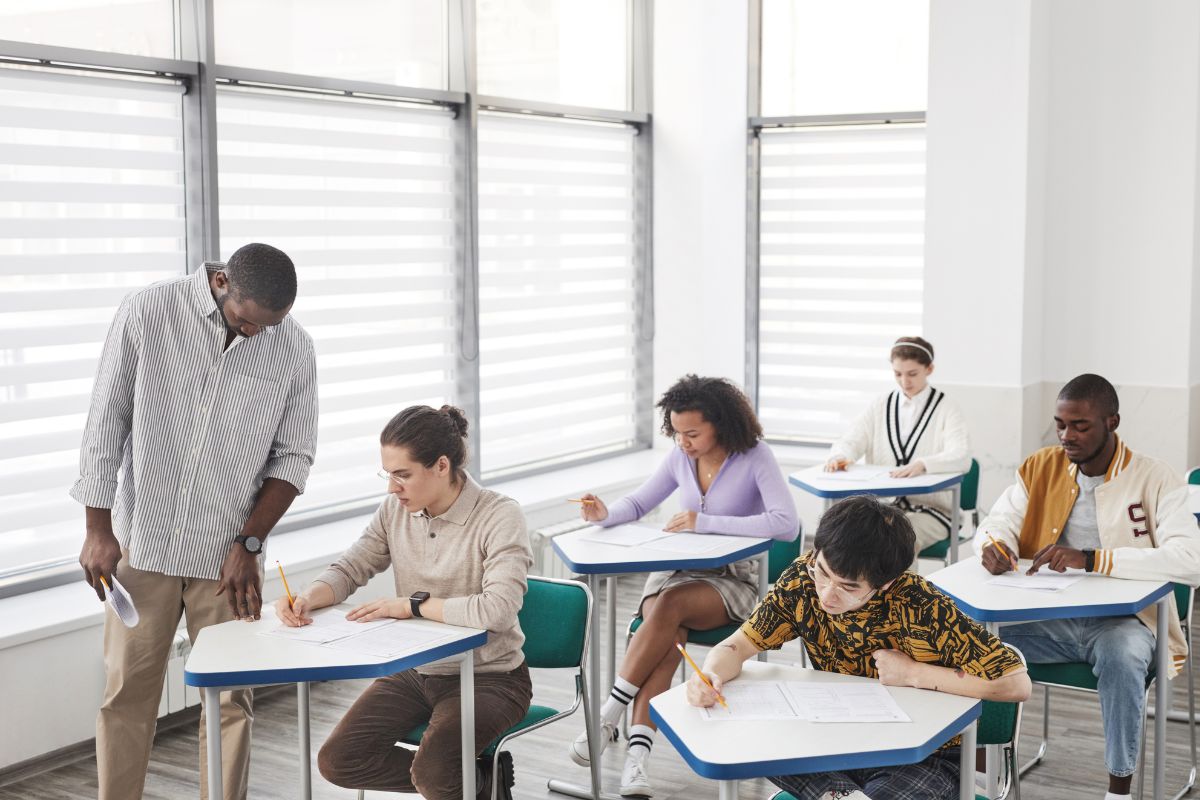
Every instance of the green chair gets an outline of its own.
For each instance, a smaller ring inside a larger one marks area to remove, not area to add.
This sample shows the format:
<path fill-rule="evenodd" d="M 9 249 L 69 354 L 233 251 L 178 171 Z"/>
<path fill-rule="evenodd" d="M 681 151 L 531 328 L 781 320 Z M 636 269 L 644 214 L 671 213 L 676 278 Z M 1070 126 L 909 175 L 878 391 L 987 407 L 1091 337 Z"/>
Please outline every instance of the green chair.
<path fill-rule="evenodd" d="M 977 505 L 980 469 L 978 462 L 972 457 L 969 469 L 965 475 L 960 488 L 960 509 L 963 514 L 969 514 L 972 520 L 974 530 L 978 530 L 979 520 L 979 513 Z M 940 559 L 948 565 L 949 551 L 949 535 L 944 540 L 936 542 L 923 550 L 918 554 L 918 558 Z M 960 546 L 965 540 L 960 537 Z"/>
<path fill-rule="evenodd" d="M 803 524 L 801 524 L 796 539 L 789 541 L 776 541 L 772 543 L 768 555 L 768 583 L 773 584 L 787 567 L 799 557 L 803 539 Z M 740 629 L 742 623 L 730 623 L 713 629 L 688 631 L 688 643 L 713 647 Z M 644 622 L 644 618 L 638 613 L 631 620 L 627 628 L 626 649 L 631 638 Z M 624 714 L 622 730 L 627 739 L 628 733 L 628 714 Z M 680 668 L 682 681 L 686 676 L 686 665 L 681 663 Z M 802 657 L 807 664 L 807 657 L 802 648 Z"/>
<path fill-rule="evenodd" d="M 573 705 L 562 711 L 547 706 L 531 705 L 524 718 L 487 746 L 481 755 L 492 759 L 493 780 L 490 800 L 497 800 L 500 751 L 511 740 L 571 715 L 583 705 L 586 726 L 590 727 L 584 663 L 584 653 L 590 640 L 590 613 L 593 600 L 587 586 L 580 582 L 529 576 L 527 593 L 517 619 L 526 638 L 523 648 L 526 663 L 532 669 L 570 669 L 574 672 L 576 690 Z M 401 744 L 418 746 L 428 725 L 421 724 L 402 738 Z M 357 797 L 362 800 L 364 792 L 360 790 Z"/>
<path fill-rule="evenodd" d="M 1097 691 L 1097 680 L 1089 663 L 1069 663 L 1029 664 L 1029 673 L 1033 682 L 1043 686 L 1043 710 L 1042 739 L 1035 755 L 1019 769 L 1024 774 L 1042 762 L 1048 748 L 1051 687 L 1093 693 Z M 1192 647 L 1191 615 L 1194 588 L 1180 584 L 1174 584 L 1174 596 L 1188 649 L 1186 665 L 1188 681 L 1188 716 L 1191 751 L 1191 764 L 1188 777 L 1182 789 L 1172 796 L 1172 800 L 1176 800 L 1189 792 L 1196 782 L 1198 769 L 1194 682 L 1191 651 Z M 1138 774 L 1138 797 L 1143 795 L 1146 735 L 1146 715 L 1143 721 L 1142 752 Z M 1149 693 L 1156 676 L 1150 673 L 1146 681 L 1146 702 L 1144 709 L 1148 706 Z M 1169 713 L 1166 709 L 1156 709 L 1156 713 Z"/>
<path fill-rule="evenodd" d="M 1019 771 L 1017 767 L 1017 752 L 1023 703 L 1018 702 L 997 702 L 984 700 L 981 715 L 977 723 L 977 746 L 1000 745 L 1004 755 L 999 792 L 993 799 L 981 794 L 976 794 L 976 800 L 1020 800 Z M 784 790 L 771 795 L 770 800 L 795 800 L 794 796 Z M 1008 645 L 1024 663 L 1025 659 L 1018 649 Z"/>
<path fill-rule="evenodd" d="M 1195 467 L 1187 472 L 1187 481 L 1189 485 L 1200 485 L 1200 467 Z"/>

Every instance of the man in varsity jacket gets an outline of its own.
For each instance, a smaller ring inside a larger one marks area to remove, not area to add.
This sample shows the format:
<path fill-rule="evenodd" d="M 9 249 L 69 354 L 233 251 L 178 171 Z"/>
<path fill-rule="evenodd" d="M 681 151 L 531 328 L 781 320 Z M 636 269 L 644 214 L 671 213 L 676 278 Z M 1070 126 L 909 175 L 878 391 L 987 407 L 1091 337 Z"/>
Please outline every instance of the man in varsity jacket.
<path fill-rule="evenodd" d="M 974 540 L 984 566 L 995 575 L 1012 569 L 1010 555 L 1033 559 L 1031 572 L 1046 567 L 1060 572 L 1071 567 L 1125 579 L 1171 581 L 1196 586 L 1200 581 L 1200 531 L 1187 503 L 1187 488 L 1181 477 L 1164 462 L 1133 452 L 1115 433 L 1120 420 L 1117 393 L 1107 379 L 1086 373 L 1065 384 L 1058 397 L 1054 421 L 1061 446 L 1046 447 L 1031 455 L 1017 470 L 1017 480 L 996 502 Z M 1153 605 L 1135 616 L 1052 620 L 1002 627 L 1000 638 L 1020 648 L 1030 663 L 1090 662 L 1097 679 L 1106 742 L 1105 760 L 1110 782 L 1106 799 L 1129 797 L 1131 777 L 1137 766 L 1147 673 L 1154 663 L 1156 610 Z M 1177 614 L 1173 610 L 1169 630 L 1172 677 L 1180 670 L 1188 654 Z"/>

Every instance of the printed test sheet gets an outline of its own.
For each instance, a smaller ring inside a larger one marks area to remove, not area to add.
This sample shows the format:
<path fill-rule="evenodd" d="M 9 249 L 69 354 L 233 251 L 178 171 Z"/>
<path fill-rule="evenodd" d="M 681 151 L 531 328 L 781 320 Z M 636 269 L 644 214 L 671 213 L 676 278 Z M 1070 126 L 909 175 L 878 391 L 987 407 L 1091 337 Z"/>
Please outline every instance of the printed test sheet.
<path fill-rule="evenodd" d="M 1058 573 L 1043 566 L 1035 575 L 1027 575 L 1025 571 L 1028 567 L 1022 566 L 1020 570 L 1001 574 L 992 577 L 986 581 L 988 585 L 1048 592 L 1060 592 L 1084 578 L 1086 574 L 1083 570 L 1068 570 L 1064 573 Z"/>
<path fill-rule="evenodd" d="M 740 684 L 735 681 L 724 686 L 722 692 L 729 706 L 728 710 L 719 705 L 700 710 L 705 720 L 780 720 L 793 719 L 818 723 L 861 722 L 912 722 L 883 684 L 839 684 L 829 683 L 750 681 Z"/>
<path fill-rule="evenodd" d="M 663 538 L 654 540 L 644 547 L 649 550 L 688 554 L 704 554 L 721 548 L 723 542 L 711 534 L 702 534 L 682 532 L 668 534 Z"/>
<path fill-rule="evenodd" d="M 623 524 L 608 528 L 594 527 L 586 533 L 579 536 L 579 540 L 626 547 L 632 547 L 642 545 L 671 535 L 666 531 L 646 525 L 634 524 Z"/>
<path fill-rule="evenodd" d="M 260 633 L 259 635 L 277 637 L 299 642 L 315 644 L 324 644 L 364 633 L 372 629 L 384 627 L 396 623 L 395 619 L 382 619 L 364 623 L 344 619 L 348 609 L 343 606 L 318 610 L 310 615 L 313 621 L 309 626 L 289 627 L 281 623 L 276 627 Z"/>

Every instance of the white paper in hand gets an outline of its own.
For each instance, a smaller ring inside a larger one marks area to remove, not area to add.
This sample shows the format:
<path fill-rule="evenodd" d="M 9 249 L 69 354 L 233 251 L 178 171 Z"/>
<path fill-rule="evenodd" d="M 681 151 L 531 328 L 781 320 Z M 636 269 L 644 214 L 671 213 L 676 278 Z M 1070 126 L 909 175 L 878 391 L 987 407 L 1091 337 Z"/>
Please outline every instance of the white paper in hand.
<path fill-rule="evenodd" d="M 119 581 L 113 575 L 111 586 L 106 593 L 106 600 L 122 622 L 128 627 L 135 627 L 139 621 L 139 616 L 131 598 Z"/>

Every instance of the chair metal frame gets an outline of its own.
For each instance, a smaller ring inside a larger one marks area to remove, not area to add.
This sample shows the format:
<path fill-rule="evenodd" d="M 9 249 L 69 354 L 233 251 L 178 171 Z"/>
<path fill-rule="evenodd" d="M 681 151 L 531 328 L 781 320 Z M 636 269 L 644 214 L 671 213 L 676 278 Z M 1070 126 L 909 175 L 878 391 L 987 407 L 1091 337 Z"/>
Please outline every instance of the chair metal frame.
<path fill-rule="evenodd" d="M 487 746 L 493 750 L 492 759 L 492 780 L 490 800 L 497 800 L 498 786 L 496 778 L 499 767 L 499 756 L 505 745 L 514 739 L 572 715 L 582 706 L 585 719 L 585 729 L 591 730 L 589 698 L 585 667 L 588 648 L 592 646 L 591 611 L 594 599 L 587 585 L 578 581 L 538 576 L 528 576 L 528 581 L 571 586 L 582 590 L 586 598 L 584 621 L 584 637 L 577 665 L 562 669 L 574 669 L 576 690 L 574 700 L 570 707 L 534 724 L 515 730 L 510 729 Z M 365 791 L 360 789 L 357 794 L 358 800 L 364 800 Z M 598 776 L 593 774 L 593 785 L 598 786 Z M 405 741 L 401 743 L 412 746 L 412 742 Z M 599 768 L 593 761 L 593 766 Z"/>

